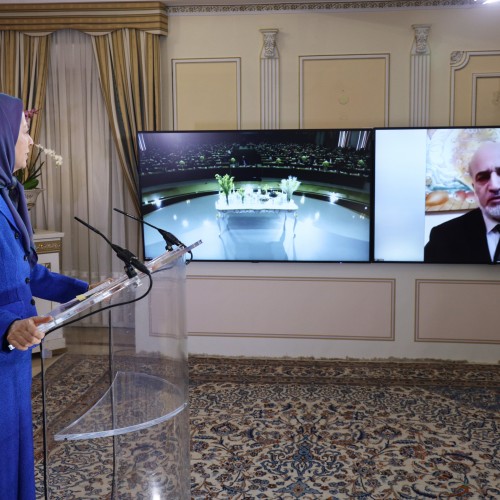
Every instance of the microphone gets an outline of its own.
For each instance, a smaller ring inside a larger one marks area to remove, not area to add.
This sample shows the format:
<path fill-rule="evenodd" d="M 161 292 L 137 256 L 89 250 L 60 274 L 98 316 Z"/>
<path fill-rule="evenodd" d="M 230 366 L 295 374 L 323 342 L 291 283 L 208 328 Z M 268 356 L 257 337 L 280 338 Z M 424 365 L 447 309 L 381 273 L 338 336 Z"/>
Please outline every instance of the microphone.
<path fill-rule="evenodd" d="M 119 209 L 112 208 L 117 212 L 122 214 L 143 224 L 151 227 L 157 230 L 161 235 L 165 241 L 166 245 L 166 251 L 173 251 L 173 245 L 177 246 L 181 248 L 185 248 L 186 247 L 176 236 L 169 232 L 151 224 L 141 218 L 138 218 Z"/>
<path fill-rule="evenodd" d="M 145 274 L 150 275 L 150 271 L 132 252 L 113 243 L 101 232 L 89 224 L 75 216 L 75 220 L 87 227 L 89 229 L 101 236 L 111 247 L 114 251 L 117 257 L 122 260 L 125 264 L 125 270 L 128 277 L 131 278 L 138 276 L 134 269 L 135 268 Z"/>

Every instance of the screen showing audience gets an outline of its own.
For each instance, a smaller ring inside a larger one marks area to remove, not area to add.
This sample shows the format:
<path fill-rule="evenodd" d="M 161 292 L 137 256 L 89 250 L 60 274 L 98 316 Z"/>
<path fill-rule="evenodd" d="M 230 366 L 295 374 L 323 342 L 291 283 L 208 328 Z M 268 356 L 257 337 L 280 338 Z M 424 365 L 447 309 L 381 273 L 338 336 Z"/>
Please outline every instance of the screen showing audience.
<path fill-rule="evenodd" d="M 373 165 L 373 129 L 342 130 L 332 129 L 310 130 L 195 131 L 175 132 L 142 132 L 138 133 L 141 216 L 147 223 L 170 232 L 186 245 L 202 240 L 202 244 L 194 250 L 193 260 L 220 261 L 338 262 L 369 262 L 371 258 L 371 200 Z M 144 254 L 146 259 L 155 258 L 167 249 L 160 232 L 150 226 L 143 225 Z"/>

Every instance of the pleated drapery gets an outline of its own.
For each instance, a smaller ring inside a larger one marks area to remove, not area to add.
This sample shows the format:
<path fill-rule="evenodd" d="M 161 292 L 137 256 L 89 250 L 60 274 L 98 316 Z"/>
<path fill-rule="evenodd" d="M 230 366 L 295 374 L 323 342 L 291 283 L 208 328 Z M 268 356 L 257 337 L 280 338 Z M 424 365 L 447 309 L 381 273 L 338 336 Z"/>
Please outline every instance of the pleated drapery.
<path fill-rule="evenodd" d="M 91 37 L 98 64 L 101 85 L 119 156 L 129 188 L 133 194 L 138 193 L 137 154 L 137 130 L 160 130 L 160 77 L 159 40 L 158 36 L 135 30 L 117 30 L 107 35 Z M 135 196 L 137 211 L 139 213 L 139 198 Z"/>
<path fill-rule="evenodd" d="M 93 238 L 88 243 L 70 214 L 96 223 L 116 244 L 124 245 L 138 256 L 142 252 L 137 224 L 112 211 L 113 206 L 139 214 L 136 135 L 138 130 L 160 130 L 161 90 L 159 38 L 167 33 L 166 7 L 159 2 L 127 3 L 60 4 L 32 5 L 0 6 L 0 91 L 21 97 L 27 109 L 42 108 L 40 114 L 35 116 L 31 124 L 31 134 L 35 140 L 63 155 L 63 169 L 45 168 L 42 175 L 43 201 L 36 203 L 35 226 L 64 231 L 62 271 L 92 281 L 118 272 L 111 250 L 100 244 L 91 249 Z M 94 60 L 92 64 L 97 70 L 85 68 L 64 58 L 65 50 L 72 52 L 85 43 L 84 38 L 91 44 Z M 67 60 L 63 69 L 54 63 L 50 66 L 50 55 Z M 95 111 L 99 99 L 108 119 Z M 93 181 L 105 174 L 107 181 L 98 185 Z M 86 105 L 72 91 L 79 88 Z M 98 130 L 99 141 L 89 131 L 89 127 Z M 51 67 L 50 92 L 47 88 L 49 66 Z M 89 119 L 88 113 L 98 114 L 99 120 Z M 96 97 L 96 80 L 101 96 Z M 103 169 L 96 168 L 96 158 Z M 110 194 L 110 189 L 117 189 L 117 193 Z M 113 144 L 106 142 L 109 135 Z"/>
<path fill-rule="evenodd" d="M 40 36 L 31 36 L 15 31 L 0 31 L 0 91 L 21 98 L 25 104 L 26 109 L 39 109 L 44 106 L 46 90 L 49 51 L 50 43 L 50 35 Z M 31 134 L 36 144 L 39 135 L 41 122 L 39 115 L 34 115 L 30 124 Z"/>

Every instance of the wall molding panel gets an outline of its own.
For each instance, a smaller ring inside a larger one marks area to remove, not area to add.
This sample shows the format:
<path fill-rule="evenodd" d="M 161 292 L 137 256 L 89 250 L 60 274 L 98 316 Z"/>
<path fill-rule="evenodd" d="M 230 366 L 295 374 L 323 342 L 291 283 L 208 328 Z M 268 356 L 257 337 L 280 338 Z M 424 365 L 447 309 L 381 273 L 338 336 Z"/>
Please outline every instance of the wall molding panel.
<path fill-rule="evenodd" d="M 498 298 L 500 294 L 500 281 L 450 280 L 416 280 L 416 303 L 415 342 L 452 342 L 500 344 L 500 330 L 498 326 Z"/>
<path fill-rule="evenodd" d="M 233 276 L 228 277 L 192 275 L 188 277 L 187 287 L 190 298 L 188 306 L 188 336 L 216 336 L 241 337 L 340 339 L 359 340 L 390 341 L 394 340 L 395 283 L 392 279 L 323 278 L 298 278 Z M 189 311 L 190 303 L 197 311 Z M 214 295 L 213 290 L 219 291 Z"/>
<path fill-rule="evenodd" d="M 241 58 L 204 58 L 202 59 L 172 59 L 172 68 L 173 130 L 235 130 L 241 128 Z"/>
<path fill-rule="evenodd" d="M 475 126 L 488 125 L 500 123 L 500 73 L 496 72 L 495 73 L 473 74 L 472 97 L 471 124 Z"/>
<path fill-rule="evenodd" d="M 365 54 L 357 55 L 299 56 L 299 118 L 300 128 L 315 128 L 332 127 L 345 128 L 387 126 L 389 114 L 389 54 Z M 358 76 L 364 74 L 364 79 Z"/>
<path fill-rule="evenodd" d="M 500 51 L 494 50 L 490 51 L 453 51 L 450 58 L 451 79 L 450 100 L 450 125 L 460 126 L 479 125 L 483 114 L 493 121 L 484 125 L 491 125 L 500 121 L 500 109 L 497 98 L 493 95 L 487 96 L 478 91 L 478 82 L 484 78 L 491 78 L 498 73 L 500 65 Z M 481 112 L 478 112 L 478 102 L 482 102 Z"/>

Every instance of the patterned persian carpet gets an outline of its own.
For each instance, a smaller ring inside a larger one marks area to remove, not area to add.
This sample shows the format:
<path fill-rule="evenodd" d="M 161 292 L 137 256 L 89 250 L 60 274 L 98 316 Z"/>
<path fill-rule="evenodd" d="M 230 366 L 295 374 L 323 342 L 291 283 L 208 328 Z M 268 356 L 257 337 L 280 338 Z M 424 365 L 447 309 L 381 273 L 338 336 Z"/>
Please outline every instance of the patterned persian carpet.
<path fill-rule="evenodd" d="M 500 499 L 500 366 L 447 362 L 359 362 L 353 361 L 190 357 L 191 496 L 195 499 L 428 499 Z M 75 393 L 65 395 L 57 404 L 69 406 L 78 415 L 78 405 L 90 404 L 94 385 L 98 388 L 100 376 L 94 365 L 89 373 L 80 373 L 90 368 L 79 365 L 78 360 L 62 357 L 61 372 L 75 379 Z M 42 458 L 39 419 L 35 418 L 35 438 L 38 474 Z M 109 498 L 102 494 L 93 497 L 91 492 L 69 494 L 69 486 L 60 498 Z M 34 414 L 38 412 L 40 381 L 34 378 Z M 96 469 L 100 464 L 97 445 L 93 450 Z"/>

